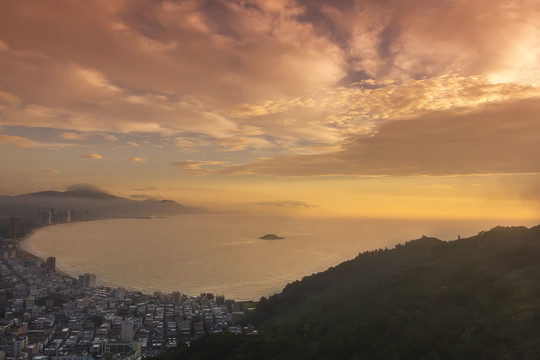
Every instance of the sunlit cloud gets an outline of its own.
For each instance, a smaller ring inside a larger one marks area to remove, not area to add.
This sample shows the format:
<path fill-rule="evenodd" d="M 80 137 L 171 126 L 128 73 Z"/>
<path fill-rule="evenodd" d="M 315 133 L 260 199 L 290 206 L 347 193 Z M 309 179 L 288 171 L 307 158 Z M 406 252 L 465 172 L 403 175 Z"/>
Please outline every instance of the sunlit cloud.
<path fill-rule="evenodd" d="M 55 169 L 44 169 L 43 172 L 47 174 L 55 175 L 60 173 L 60 171 Z"/>
<path fill-rule="evenodd" d="M 20 99 L 11 94 L 4 91 L 0 91 L 0 104 L 2 104 L 2 103 L 11 105 L 16 104 L 20 102 Z"/>
<path fill-rule="evenodd" d="M 171 163 L 171 165 L 175 166 L 188 173 L 200 175 L 204 175 L 213 173 L 213 169 L 222 166 L 227 163 L 221 161 L 180 161 Z"/>
<path fill-rule="evenodd" d="M 4 135 L 0 135 L 0 144 L 9 145 L 25 148 L 35 148 L 40 146 L 40 144 L 36 142 L 27 139 L 23 137 L 15 136 Z"/>
<path fill-rule="evenodd" d="M 90 153 L 86 154 L 80 155 L 81 158 L 88 159 L 102 159 L 104 158 L 100 155 L 96 153 Z"/>
<path fill-rule="evenodd" d="M 119 138 L 116 136 L 112 134 L 107 134 L 103 135 L 103 137 L 105 140 L 114 142 L 115 141 L 119 141 Z"/>
<path fill-rule="evenodd" d="M 67 140 L 83 140 L 87 139 L 88 135 L 86 134 L 77 133 L 73 132 L 67 132 L 60 134 L 60 137 Z"/>
<path fill-rule="evenodd" d="M 66 144 L 50 143 L 35 141 L 30 140 L 24 137 L 19 136 L 5 135 L 0 135 L 0 144 L 7 145 L 15 146 L 16 147 L 32 149 L 33 148 L 39 148 L 60 149 L 69 148 L 75 145 L 71 144 Z"/>
<path fill-rule="evenodd" d="M 267 207 L 289 208 L 309 208 L 315 206 L 301 201 L 264 201 L 260 202 L 256 202 L 251 204 L 256 205 Z"/>
<path fill-rule="evenodd" d="M 145 164 L 149 161 L 148 160 L 147 158 L 135 157 L 134 157 L 129 160 L 136 164 Z"/>
<path fill-rule="evenodd" d="M 158 4 L 120 3 L 105 6 L 100 2 L 84 8 L 60 1 L 56 6 L 64 13 L 79 14 L 80 23 L 68 31 L 63 17 L 37 2 L 4 4 L 13 16 L 2 20 L 3 27 L 25 26 L 25 33 L 5 31 L 0 61 L 3 71 L 0 96 L 6 104 L 0 124 L 5 125 L 67 129 L 73 132 L 106 132 L 107 140 L 116 142 L 114 134 L 151 133 L 177 137 L 180 151 L 195 153 L 203 146 L 219 152 L 280 151 L 299 154 L 340 146 L 349 135 L 376 131 L 376 123 L 387 120 L 417 117 L 428 111 L 471 107 L 484 103 L 535 96 L 536 60 L 540 51 L 538 29 L 533 26 L 538 7 L 533 1 L 525 1 L 522 7 L 511 7 L 500 1 L 472 5 L 462 1 L 443 3 L 420 0 L 404 5 L 366 0 L 351 2 L 345 11 L 340 3 L 291 1 L 274 6 L 259 4 L 253 7 L 234 2 L 206 5 L 196 2 Z M 35 18 L 49 26 L 53 36 L 42 38 L 30 35 L 41 31 L 41 26 L 23 16 L 31 6 Z M 153 25 L 145 28 L 137 21 L 136 12 L 145 12 Z M 73 30 L 89 40 L 84 47 L 66 35 Z M 466 25 L 466 31 L 454 28 L 456 18 Z M 430 8 L 430 17 L 418 16 L 423 8 Z M 193 141 L 193 134 L 204 134 L 204 141 Z M 112 54 L 106 62 L 98 55 L 104 52 Z M 72 59 L 72 48 L 77 48 L 81 56 Z M 224 16 L 215 18 L 217 7 Z M 93 34 L 100 34 L 100 41 L 93 40 Z M 482 22 L 475 20 L 481 10 Z M 249 125 L 259 133 L 246 130 Z"/>
<path fill-rule="evenodd" d="M 540 163 L 535 155 L 540 152 L 539 120 L 537 115 L 540 110 L 540 98 L 496 104 L 491 104 L 468 112 L 454 111 L 446 111 L 434 112 L 412 120 L 386 122 L 378 128 L 376 135 L 367 134 L 351 136 L 340 151 L 317 155 L 294 155 L 265 158 L 245 165 L 229 165 L 213 170 L 220 173 L 241 174 L 255 174 L 293 176 L 312 176 L 335 175 L 360 176 L 437 176 L 540 173 Z"/>

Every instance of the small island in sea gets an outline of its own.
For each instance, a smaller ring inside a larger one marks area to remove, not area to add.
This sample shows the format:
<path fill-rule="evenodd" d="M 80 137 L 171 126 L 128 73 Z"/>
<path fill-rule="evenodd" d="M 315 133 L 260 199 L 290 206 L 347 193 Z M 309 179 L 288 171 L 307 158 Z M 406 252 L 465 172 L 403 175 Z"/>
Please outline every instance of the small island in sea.
<path fill-rule="evenodd" d="M 265 235 L 259 238 L 259 239 L 268 240 L 277 240 L 286 239 L 283 237 L 281 237 L 274 234 L 265 234 Z"/>

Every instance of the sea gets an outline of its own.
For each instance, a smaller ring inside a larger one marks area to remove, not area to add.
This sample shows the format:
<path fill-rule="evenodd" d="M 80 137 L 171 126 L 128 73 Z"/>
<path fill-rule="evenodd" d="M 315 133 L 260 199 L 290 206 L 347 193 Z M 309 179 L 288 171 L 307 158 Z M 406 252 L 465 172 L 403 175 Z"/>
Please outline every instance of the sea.
<path fill-rule="evenodd" d="M 178 291 L 188 295 L 211 293 L 237 300 L 255 300 L 280 292 L 287 283 L 324 270 L 355 257 L 361 252 L 382 248 L 391 248 L 398 244 L 426 235 L 448 240 L 471 236 L 498 225 L 537 225 L 517 221 L 386 219 L 300 217 L 224 215 L 185 215 L 165 218 L 99 220 L 64 224 L 44 227 L 35 231 L 20 244 L 23 249 L 41 258 L 56 257 L 56 268 L 74 277 L 84 273 L 95 273 L 98 285 L 136 290 L 146 293 Z M 285 239 L 279 240 L 261 240 L 265 234 L 275 234 Z"/>

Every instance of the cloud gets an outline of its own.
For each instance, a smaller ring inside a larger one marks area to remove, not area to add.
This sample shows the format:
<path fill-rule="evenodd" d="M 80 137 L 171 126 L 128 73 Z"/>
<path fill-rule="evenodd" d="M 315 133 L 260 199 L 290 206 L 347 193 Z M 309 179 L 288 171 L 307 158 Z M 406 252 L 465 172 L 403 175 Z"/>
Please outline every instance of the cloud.
<path fill-rule="evenodd" d="M 67 140 L 86 140 L 88 136 L 87 134 L 84 134 L 72 132 L 65 132 L 61 134 L 60 133 L 60 137 Z"/>
<path fill-rule="evenodd" d="M 495 84 L 482 77 L 466 77 L 455 75 L 444 75 L 438 77 L 401 81 L 362 81 L 351 87 L 342 87 L 331 89 L 306 96 L 251 104 L 245 103 L 228 109 L 228 114 L 241 123 L 245 122 L 262 132 L 275 149 L 287 149 L 288 153 L 307 154 L 317 152 L 322 153 L 340 147 L 345 139 L 354 134 L 373 134 L 384 121 L 416 118 L 435 111 L 446 110 L 465 112 L 486 104 L 540 97 L 540 87 L 524 84 Z M 238 136 L 234 139 L 239 142 L 243 140 Z M 215 140 L 218 145 L 221 140 Z"/>
<path fill-rule="evenodd" d="M 137 191 L 154 191 L 159 189 L 156 187 L 146 187 L 144 188 L 133 188 L 128 190 Z"/>
<path fill-rule="evenodd" d="M 100 159 L 104 158 L 100 155 L 96 153 L 90 153 L 86 154 L 80 155 L 81 158 L 90 159 Z"/>
<path fill-rule="evenodd" d="M 88 190 L 98 192 L 104 192 L 103 190 L 99 188 L 94 185 L 89 184 L 85 183 L 76 183 L 78 184 L 73 184 L 66 186 L 66 191 L 71 191 Z"/>
<path fill-rule="evenodd" d="M 264 11 L 232 2 L 209 4 L 194 2 L 188 4 L 127 2 L 111 4 L 102 1 L 83 7 L 64 1 L 54 1 L 48 7 L 37 1 L 24 4 L 3 4 L 0 13 L 0 31 L 6 44 L 0 62 L 3 85 L 16 90 L 13 95 L 21 99 L 23 107 L 6 115 L 7 121 L 28 126 L 53 126 L 59 128 L 92 131 L 108 129 L 115 132 L 148 131 L 165 133 L 169 130 L 208 133 L 220 135 L 236 128 L 234 123 L 220 117 L 215 110 L 240 100 L 252 100 L 279 95 L 292 95 L 332 85 L 345 75 L 340 50 L 329 40 L 315 35 L 310 25 L 297 22 L 296 15 L 302 10 L 292 2 L 288 6 L 266 7 Z M 78 18 L 77 23 L 70 22 L 68 18 Z M 146 15 L 144 22 L 137 13 Z M 45 27 L 48 36 L 42 36 Z"/>
<path fill-rule="evenodd" d="M 103 134 L 103 138 L 106 140 L 111 141 L 118 141 L 119 139 L 118 137 L 112 134 L 106 134 L 104 136 Z"/>
<path fill-rule="evenodd" d="M 194 174 L 203 175 L 213 173 L 215 168 L 222 166 L 227 163 L 221 161 L 180 161 L 171 163 L 171 165 L 175 166 L 186 172 Z"/>
<path fill-rule="evenodd" d="M 60 173 L 59 170 L 53 169 L 44 169 L 43 172 L 47 174 L 55 175 Z"/>
<path fill-rule="evenodd" d="M 450 111 L 434 112 L 412 120 L 390 121 L 381 125 L 376 134 L 351 136 L 342 151 L 316 155 L 296 155 L 265 158 L 246 165 L 235 165 L 223 166 L 216 172 L 234 174 L 255 174 L 301 176 L 343 175 L 366 176 L 442 176 L 482 174 L 540 173 L 540 162 L 536 156 L 540 151 L 540 139 L 538 114 L 540 110 L 540 98 L 486 105 L 468 112 Z"/>
<path fill-rule="evenodd" d="M 144 200 L 157 201 L 158 199 L 154 197 L 144 194 L 132 194 L 128 196 L 131 197 L 129 198 L 140 200 Z"/>
<path fill-rule="evenodd" d="M 134 142 L 128 142 L 128 146 L 129 145 L 132 147 L 139 147 L 140 145 L 138 143 Z"/>
<path fill-rule="evenodd" d="M 147 162 L 147 158 L 134 157 L 129 160 L 136 164 L 146 164 Z"/>
<path fill-rule="evenodd" d="M 40 144 L 36 142 L 27 139 L 23 137 L 6 135 L 0 135 L 0 144 L 10 145 L 25 148 L 35 148 L 40 146 Z"/>
<path fill-rule="evenodd" d="M 274 207 L 293 208 L 309 208 L 314 207 L 314 206 L 304 202 L 300 201 L 270 201 L 266 202 L 256 202 L 251 204 L 256 205 L 267 207 Z"/>
<path fill-rule="evenodd" d="M 13 95 L 4 91 L 0 91 L 0 104 L 2 103 L 10 105 L 16 104 L 20 102 L 20 99 Z"/>
<path fill-rule="evenodd" d="M 509 199 L 520 199 L 525 202 L 532 203 L 536 206 L 540 206 L 540 174 L 526 174 L 524 175 L 510 176 L 498 178 L 498 187 L 491 190 L 493 195 L 494 196 L 502 194 L 506 195 Z"/>
<path fill-rule="evenodd" d="M 121 140 L 132 146 L 142 142 L 135 137 L 144 134 L 158 134 L 150 146 L 167 148 L 164 139 L 172 138 L 181 152 L 204 156 L 212 152 L 227 152 L 238 164 L 260 156 L 268 158 L 249 165 L 233 167 L 196 159 L 180 166 L 193 173 L 211 173 L 223 165 L 228 171 L 282 173 L 291 159 L 312 170 L 290 169 L 289 173 L 390 173 L 362 158 L 366 165 L 354 169 L 357 158 L 346 158 L 358 142 L 375 152 L 376 144 L 368 138 L 398 125 L 384 122 L 407 120 L 412 129 L 403 134 L 417 133 L 415 118 L 423 122 L 423 129 L 431 128 L 427 116 L 437 110 L 457 117 L 483 105 L 539 97 L 540 87 L 540 28 L 536 25 L 540 14 L 540 4 L 534 0 L 511 2 L 502 0 L 454 1 L 433 0 L 389 1 L 366 0 L 226 1 L 95 1 L 82 5 L 68 0 L 0 2 L 0 126 L 41 129 L 61 129 L 63 139 L 83 141 L 86 134 L 97 133 L 110 142 Z M 2 138 L 0 142 L 26 148 L 61 147 L 29 140 L 22 130 L 20 138 Z M 299 154 L 298 158 L 285 157 L 284 167 L 278 169 L 272 157 Z M 328 166 L 331 171 L 312 169 L 316 164 Z M 337 166 L 334 161 L 347 163 L 350 170 Z"/>
<path fill-rule="evenodd" d="M 66 148 L 69 148 L 75 145 L 72 144 L 65 144 L 49 143 L 34 141 L 28 139 L 24 137 L 19 136 L 5 135 L 0 135 L 0 144 L 9 145 L 24 148 L 47 148 L 55 150 Z"/>
<path fill-rule="evenodd" d="M 366 0 L 350 1 L 299 0 L 306 10 L 298 18 L 313 25 L 316 32 L 322 36 L 327 36 L 343 50 L 350 68 L 348 79 L 354 81 L 354 77 L 388 78 L 399 79 L 437 76 L 448 73 L 459 72 L 464 75 L 483 75 L 507 82 L 519 81 L 528 82 L 540 82 L 540 72 L 537 63 L 540 52 L 540 30 L 536 25 L 540 10 L 539 2 L 532 0 L 510 2 L 499 0 L 480 0 L 473 3 L 465 0 L 448 1 L 416 0 L 406 2 Z"/>

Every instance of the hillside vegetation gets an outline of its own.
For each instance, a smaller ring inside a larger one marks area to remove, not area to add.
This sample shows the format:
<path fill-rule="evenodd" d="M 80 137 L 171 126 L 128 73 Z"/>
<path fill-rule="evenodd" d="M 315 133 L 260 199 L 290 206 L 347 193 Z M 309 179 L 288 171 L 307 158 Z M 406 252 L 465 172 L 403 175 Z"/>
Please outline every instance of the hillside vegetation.
<path fill-rule="evenodd" d="M 260 335 L 252 336 L 216 335 L 206 336 L 173 353 L 162 355 L 162 359 L 422 359 L 540 359 L 540 226 L 532 228 L 518 227 L 506 228 L 498 227 L 470 238 L 447 242 L 425 237 L 399 245 L 395 249 L 364 252 L 354 259 L 286 286 L 282 293 L 261 300 L 254 311 L 245 319 L 258 327 Z"/>

